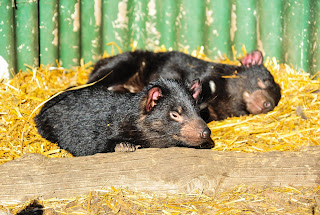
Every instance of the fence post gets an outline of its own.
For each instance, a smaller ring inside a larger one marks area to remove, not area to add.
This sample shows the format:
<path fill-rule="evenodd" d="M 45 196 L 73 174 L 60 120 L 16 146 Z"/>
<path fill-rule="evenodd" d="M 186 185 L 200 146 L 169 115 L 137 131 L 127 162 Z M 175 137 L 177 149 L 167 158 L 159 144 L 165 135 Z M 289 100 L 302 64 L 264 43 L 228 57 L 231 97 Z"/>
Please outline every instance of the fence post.
<path fill-rule="evenodd" d="M 80 0 L 59 0 L 59 28 L 60 26 L 59 33 L 59 54 L 61 63 L 65 68 L 69 68 L 73 66 L 79 65 L 80 57 Z"/>
<path fill-rule="evenodd" d="M 16 40 L 17 62 L 17 70 L 24 70 L 26 67 L 23 65 L 26 64 L 32 66 L 39 66 L 39 51 L 38 16 L 38 0 L 31 0 L 27 1 L 23 0 L 16 0 L 15 18 L 16 34 Z"/>
<path fill-rule="evenodd" d="M 204 25 L 203 21 L 205 16 L 205 6 L 203 1 L 181 0 L 179 6 L 179 10 L 176 22 L 177 34 L 176 41 L 177 41 L 175 49 L 180 49 L 186 47 L 190 51 L 196 49 L 200 46 L 204 45 Z"/>
<path fill-rule="evenodd" d="M 235 47 L 236 52 L 242 54 L 241 49 L 244 44 L 248 52 L 256 49 L 257 40 L 256 37 L 257 33 L 256 28 L 256 0 L 233 0 L 232 9 L 231 33 L 231 39 Z"/>
<path fill-rule="evenodd" d="M 159 8 L 157 8 L 157 4 L 156 0 L 149 0 L 149 2 L 147 4 L 146 18 L 145 23 L 146 32 L 145 49 L 149 50 L 153 50 L 160 45 L 160 37 L 161 37 L 157 24 L 157 14 L 164 12 Z"/>
<path fill-rule="evenodd" d="M 101 15 L 102 11 L 101 4 L 101 0 L 81 0 L 81 58 L 83 58 L 85 62 L 92 61 L 93 63 L 98 60 L 99 56 L 101 56 Z"/>
<path fill-rule="evenodd" d="M 311 74 L 316 74 L 319 70 L 320 72 L 320 12 L 319 14 L 320 8 L 320 1 L 313 1 L 311 6 L 312 20 L 311 18 L 312 27 L 311 36 L 310 53 L 312 53 L 311 60 L 309 63 L 310 71 Z"/>
<path fill-rule="evenodd" d="M 129 15 L 128 13 L 129 23 L 129 40 L 127 40 L 126 47 L 124 47 L 128 50 L 131 50 L 130 46 L 133 42 L 137 42 L 137 48 L 144 48 L 146 44 L 145 45 L 146 37 L 146 27 L 147 7 L 147 0 L 132 0 L 128 2 L 128 9 Z"/>
<path fill-rule="evenodd" d="M 114 50 L 114 55 L 119 53 L 118 49 L 115 49 L 111 46 L 106 45 L 111 42 L 115 42 L 119 47 L 124 48 L 125 44 L 128 39 L 128 5 L 127 1 L 118 1 L 102 0 L 102 9 L 103 13 L 102 20 L 102 47 L 103 51 L 107 51 L 107 53 L 112 54 L 112 51 Z"/>
<path fill-rule="evenodd" d="M 156 2 L 157 14 L 157 28 L 160 34 L 160 41 L 159 45 L 164 45 L 167 49 L 175 47 L 174 46 L 176 35 L 176 29 L 175 24 L 177 13 L 177 5 L 174 1 L 170 0 L 157 0 Z"/>
<path fill-rule="evenodd" d="M 58 47 L 59 38 L 58 37 L 59 33 L 58 28 L 58 0 L 40 0 L 39 3 L 39 22 L 40 44 L 40 63 L 44 65 L 55 64 L 56 60 L 59 58 L 58 53 L 59 52 Z"/>
<path fill-rule="evenodd" d="M 15 57 L 14 34 L 14 21 L 13 23 L 14 17 L 12 1 L 10 0 L 4 0 L 0 2 L 0 80 L 3 78 L 7 78 L 12 77 L 12 74 L 8 71 L 12 68 L 15 73 Z"/>
<path fill-rule="evenodd" d="M 309 67 L 310 61 L 310 55 L 309 51 L 310 41 L 309 31 L 310 27 L 310 0 L 286 0 L 284 7 L 284 22 L 285 22 L 283 42 L 284 60 L 285 62 L 294 66 L 294 68 L 300 68 L 307 72 Z"/>
<path fill-rule="evenodd" d="M 206 54 L 210 57 L 214 58 L 220 55 L 226 54 L 229 57 L 231 57 L 231 41 L 230 37 L 231 17 L 231 0 L 208 0 L 206 3 L 206 8 L 205 13 L 206 17 L 205 22 L 205 39 L 204 41 Z"/>
<path fill-rule="evenodd" d="M 258 31 L 259 31 L 257 35 L 258 43 L 257 45 L 260 50 L 265 52 L 265 56 L 276 57 L 277 60 L 282 61 L 282 53 L 283 31 L 283 1 L 275 0 L 259 0 L 258 3 Z"/>

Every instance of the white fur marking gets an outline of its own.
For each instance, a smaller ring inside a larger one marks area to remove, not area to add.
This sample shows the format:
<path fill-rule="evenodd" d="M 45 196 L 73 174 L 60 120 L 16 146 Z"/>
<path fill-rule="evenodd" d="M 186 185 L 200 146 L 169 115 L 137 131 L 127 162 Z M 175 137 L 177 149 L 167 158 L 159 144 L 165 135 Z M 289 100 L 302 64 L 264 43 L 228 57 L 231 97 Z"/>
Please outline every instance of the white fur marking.
<path fill-rule="evenodd" d="M 214 81 L 210 80 L 209 82 L 209 86 L 211 90 L 211 93 L 214 94 L 216 90 L 216 83 L 215 85 Z"/>
<path fill-rule="evenodd" d="M 109 91 L 113 91 L 115 89 L 113 88 L 115 87 L 111 86 L 107 88 Z"/>

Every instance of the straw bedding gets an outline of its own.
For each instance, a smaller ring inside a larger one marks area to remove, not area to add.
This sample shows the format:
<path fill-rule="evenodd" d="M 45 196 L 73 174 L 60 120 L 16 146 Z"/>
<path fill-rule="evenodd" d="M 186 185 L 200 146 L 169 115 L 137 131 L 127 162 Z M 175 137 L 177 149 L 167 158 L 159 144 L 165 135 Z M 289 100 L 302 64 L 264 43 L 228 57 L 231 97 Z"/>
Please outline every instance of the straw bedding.
<path fill-rule="evenodd" d="M 149 193 L 135 192 L 128 190 L 118 190 L 112 187 L 105 190 L 95 191 L 86 195 L 69 199 L 50 199 L 39 202 L 44 205 L 47 214 L 54 214 L 53 210 L 63 213 L 91 214 L 116 213 L 124 214 L 131 213 L 196 214 L 201 213 L 230 214 L 239 213 L 243 214 L 248 213 L 263 214 L 268 213 L 280 214 L 291 213 L 302 214 L 315 212 L 320 214 L 320 187 L 309 188 L 301 187 L 292 187 L 276 188 L 270 187 L 258 188 L 251 186 L 241 185 L 212 197 L 207 196 L 200 193 L 196 195 L 164 195 Z M 282 98 L 274 111 L 261 115 L 237 117 L 209 123 L 216 146 L 213 150 L 250 152 L 283 151 L 295 151 L 304 146 L 320 145 L 320 79 L 316 79 L 301 71 L 297 71 L 285 64 L 281 64 L 274 58 L 265 60 L 265 65 L 271 72 L 282 89 Z M 0 164 L 20 157 L 26 153 L 40 153 L 48 157 L 71 157 L 72 155 L 58 147 L 57 144 L 46 141 L 38 134 L 33 121 L 33 117 L 39 110 L 41 104 L 54 94 L 61 91 L 70 86 L 84 85 L 92 68 L 92 63 L 84 64 L 82 61 L 80 66 L 72 69 L 64 69 L 57 64 L 57 67 L 43 66 L 36 68 L 29 67 L 24 73 L 18 73 L 12 80 L 5 80 L 0 83 Z M 24 204 L 1 206 L 0 211 L 17 212 L 34 200 L 30 200 Z M 216 61 L 221 63 L 240 64 L 237 60 L 224 58 Z M 209 60 L 201 50 L 193 51 L 192 55 Z M 163 48 L 157 51 L 163 51 Z"/>
<path fill-rule="evenodd" d="M 221 214 L 314 214 L 319 214 L 320 192 L 320 187 L 316 188 L 296 188 L 292 187 L 274 188 L 267 187 L 259 189 L 251 186 L 241 185 L 213 197 L 210 197 L 200 193 L 196 194 L 163 195 L 151 193 L 135 192 L 127 190 L 111 188 L 103 191 L 95 191 L 83 196 L 67 199 L 48 199 L 44 201 L 38 201 L 38 204 L 44 205 L 45 214 L 127 214 Z M 30 200 L 23 204 L 4 207 L 0 207 L 0 211 L 9 211 L 14 214 L 22 210 L 36 200 Z"/>

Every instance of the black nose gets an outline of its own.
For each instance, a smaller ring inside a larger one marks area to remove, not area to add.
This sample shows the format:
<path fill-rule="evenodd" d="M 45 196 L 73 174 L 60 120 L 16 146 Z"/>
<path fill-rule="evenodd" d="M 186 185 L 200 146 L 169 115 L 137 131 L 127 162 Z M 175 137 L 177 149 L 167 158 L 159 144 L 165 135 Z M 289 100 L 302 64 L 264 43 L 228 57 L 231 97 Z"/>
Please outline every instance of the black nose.
<path fill-rule="evenodd" d="M 211 131 L 208 127 L 204 129 L 201 134 L 201 138 L 206 139 L 210 138 L 211 132 Z"/>

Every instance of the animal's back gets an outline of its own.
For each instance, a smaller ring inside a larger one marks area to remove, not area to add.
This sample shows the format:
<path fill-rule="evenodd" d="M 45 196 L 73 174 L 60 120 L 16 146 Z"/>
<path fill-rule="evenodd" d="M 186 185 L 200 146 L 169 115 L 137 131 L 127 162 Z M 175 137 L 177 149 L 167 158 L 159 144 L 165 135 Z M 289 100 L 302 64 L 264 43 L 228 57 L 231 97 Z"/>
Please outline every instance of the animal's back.
<path fill-rule="evenodd" d="M 124 104 L 120 104 L 120 101 L 126 100 L 126 94 L 116 95 L 112 92 L 107 91 L 99 86 L 93 86 L 78 90 L 65 92 L 54 98 L 45 104 L 39 114 L 34 118 L 39 132 L 43 137 L 52 142 L 58 142 L 59 146 L 71 152 L 75 155 L 92 154 L 99 148 L 101 152 L 106 151 L 107 153 L 109 145 L 105 144 L 110 139 L 117 134 L 118 130 L 116 129 L 118 126 L 119 120 L 114 120 L 117 116 L 117 108 L 122 105 L 123 113 L 128 113 Z M 118 116 L 120 120 L 123 117 Z"/>

